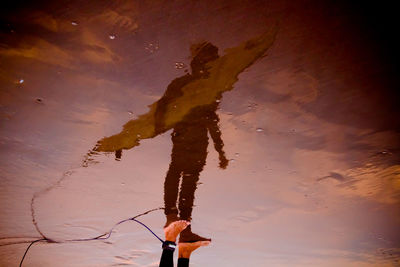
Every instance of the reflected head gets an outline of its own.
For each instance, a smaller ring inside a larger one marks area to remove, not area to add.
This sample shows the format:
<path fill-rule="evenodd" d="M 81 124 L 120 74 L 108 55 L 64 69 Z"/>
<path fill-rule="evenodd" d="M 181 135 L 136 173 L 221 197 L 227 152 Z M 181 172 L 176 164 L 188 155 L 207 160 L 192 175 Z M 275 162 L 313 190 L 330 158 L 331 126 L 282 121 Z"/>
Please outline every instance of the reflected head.
<path fill-rule="evenodd" d="M 191 63 L 192 73 L 195 74 L 199 73 L 200 71 L 204 69 L 205 64 L 218 58 L 218 48 L 210 43 L 208 42 L 204 42 L 199 44 L 193 45 L 191 47 L 192 58 L 193 58 Z"/>

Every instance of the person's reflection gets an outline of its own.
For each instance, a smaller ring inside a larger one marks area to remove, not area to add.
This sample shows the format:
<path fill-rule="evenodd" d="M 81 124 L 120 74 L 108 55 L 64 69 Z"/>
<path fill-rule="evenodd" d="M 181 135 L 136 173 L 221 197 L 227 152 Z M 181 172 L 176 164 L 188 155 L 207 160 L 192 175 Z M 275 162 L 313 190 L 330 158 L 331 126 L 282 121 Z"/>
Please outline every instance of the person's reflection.
<path fill-rule="evenodd" d="M 103 138 L 97 142 L 93 152 L 88 154 L 85 162 L 92 160 L 91 155 L 98 152 L 114 152 L 117 160 L 121 159 L 123 149 L 127 150 L 139 145 L 141 140 L 155 137 L 173 128 L 172 137 L 173 147 L 171 155 L 171 162 L 164 182 L 164 195 L 166 222 L 164 229 L 167 243 L 163 243 L 163 253 L 161 266 L 173 266 L 172 255 L 175 245 L 175 240 L 180 234 L 179 243 L 179 255 L 181 266 L 185 266 L 192 251 L 209 243 L 211 239 L 203 237 L 193 233 L 190 225 L 195 193 L 200 174 L 206 162 L 208 142 L 208 134 L 210 134 L 215 148 L 219 155 L 219 167 L 225 169 L 228 164 L 223 148 L 223 143 L 218 125 L 219 119 L 216 112 L 223 93 L 232 89 L 238 79 L 238 75 L 262 57 L 274 42 L 278 28 L 277 24 L 261 35 L 246 41 L 239 45 L 225 50 L 225 55 L 219 57 L 217 47 L 207 42 L 192 47 L 191 73 L 173 80 L 160 100 L 150 105 L 150 110 L 136 119 L 127 122 L 120 133 Z"/>
<path fill-rule="evenodd" d="M 212 104 L 195 107 L 179 122 L 174 125 L 172 135 L 171 133 L 173 145 L 171 156 L 171 162 L 165 179 L 164 188 L 165 213 L 167 221 L 165 227 L 166 228 L 172 223 L 180 220 L 191 221 L 191 217 L 194 200 L 194 196 L 200 174 L 206 162 L 208 142 L 208 132 L 213 140 L 215 148 L 219 155 L 219 164 L 220 168 L 226 168 L 228 164 L 223 148 L 223 142 L 221 138 L 221 133 L 218 126 L 219 118 L 216 113 L 221 96 L 220 93 Z M 185 85 L 197 79 L 206 79 L 209 74 L 205 64 L 218 58 L 218 49 L 210 43 L 204 43 L 192 49 L 194 54 L 191 64 L 192 73 L 173 80 L 168 87 L 164 95 L 157 103 L 155 118 L 156 132 L 162 132 L 164 128 L 164 116 L 168 105 L 175 99 L 183 94 L 182 89 Z M 194 243 L 204 241 L 211 241 L 211 239 L 205 238 L 193 233 L 189 224 L 180 234 L 179 243 Z"/>

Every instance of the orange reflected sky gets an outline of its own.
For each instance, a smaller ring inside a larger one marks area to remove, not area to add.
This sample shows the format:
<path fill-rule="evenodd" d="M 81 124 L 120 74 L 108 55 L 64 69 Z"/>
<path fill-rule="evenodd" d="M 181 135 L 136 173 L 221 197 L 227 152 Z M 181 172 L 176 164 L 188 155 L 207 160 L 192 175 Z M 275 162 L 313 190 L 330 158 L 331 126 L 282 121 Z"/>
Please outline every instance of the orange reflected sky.
<path fill-rule="evenodd" d="M 232 90 L 223 93 L 217 112 L 225 153 L 230 162 L 226 169 L 219 168 L 219 156 L 209 139 L 208 154 L 195 195 L 191 224 L 198 234 L 213 238 L 211 245 L 195 252 L 190 260 L 193 266 L 371 266 L 398 266 L 400 259 L 399 207 L 400 187 L 398 83 L 395 74 L 397 54 L 391 31 L 390 11 L 381 6 L 356 8 L 345 4 L 311 1 L 73 1 L 25 3 L 21 1 L 1 11 L 0 87 L 0 266 L 17 266 L 28 244 L 7 244 L 41 238 L 32 223 L 31 200 L 34 195 L 35 218 L 43 233 L 55 240 L 92 237 L 108 231 L 115 222 L 164 205 L 164 181 L 171 159 L 171 130 L 154 137 L 140 141 L 140 145 L 123 152 L 121 161 L 115 161 L 113 153 L 99 153 L 86 165 L 82 165 L 87 153 L 103 138 L 119 133 L 125 123 L 149 112 L 149 106 L 161 98 L 171 81 L 190 72 L 191 45 L 209 41 L 218 48 L 220 57 L 228 54 L 227 48 L 235 47 L 266 32 L 277 24 L 278 30 L 275 40 L 264 56 L 240 73 Z M 34 244 L 24 262 L 24 266 L 157 266 L 161 251 L 158 241 L 137 224 L 129 223 L 120 226 L 109 240 L 84 243 Z M 166 218 L 161 210 L 145 216 L 141 219 L 160 235 Z M 374 13 L 383 26 L 378 28 L 370 18 Z"/>

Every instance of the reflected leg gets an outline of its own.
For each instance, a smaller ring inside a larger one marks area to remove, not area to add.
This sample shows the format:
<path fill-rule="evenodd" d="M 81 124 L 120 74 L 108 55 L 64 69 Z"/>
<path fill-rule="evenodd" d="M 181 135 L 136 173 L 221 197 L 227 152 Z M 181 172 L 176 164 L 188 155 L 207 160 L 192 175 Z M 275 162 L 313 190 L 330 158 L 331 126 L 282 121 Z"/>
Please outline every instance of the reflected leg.
<path fill-rule="evenodd" d="M 176 153 L 173 152 L 171 162 L 165 179 L 164 188 L 164 193 L 165 215 L 175 217 L 177 217 L 178 211 L 176 205 L 178 196 L 179 184 L 182 169 L 176 159 Z"/>
<path fill-rule="evenodd" d="M 183 173 L 182 183 L 179 195 L 179 214 L 181 218 L 185 220 L 190 221 L 194 203 L 195 193 L 199 179 L 200 173 L 202 171 L 205 164 L 206 155 L 206 151 L 203 153 L 199 153 L 197 157 L 189 157 L 191 164 L 187 165 Z M 207 241 L 211 241 L 211 239 L 203 237 L 193 233 L 191 229 L 191 224 L 186 229 L 182 231 L 180 237 L 179 242 L 186 242 Z"/>
<path fill-rule="evenodd" d="M 194 203 L 195 193 L 199 179 L 200 174 L 203 169 L 206 162 L 207 150 L 207 142 L 198 142 L 198 147 L 196 149 L 192 149 L 186 153 L 185 158 L 185 165 L 183 171 L 181 188 L 179 194 L 179 213 L 181 218 L 185 220 L 191 221 L 191 216 Z"/>
<path fill-rule="evenodd" d="M 201 169 L 200 170 L 192 171 L 189 174 L 186 170 L 183 174 L 181 189 L 179 195 L 179 205 L 180 217 L 185 220 L 191 221 L 191 216 L 194 203 L 194 198 L 195 192 L 197 188 L 197 182 L 198 182 Z"/>

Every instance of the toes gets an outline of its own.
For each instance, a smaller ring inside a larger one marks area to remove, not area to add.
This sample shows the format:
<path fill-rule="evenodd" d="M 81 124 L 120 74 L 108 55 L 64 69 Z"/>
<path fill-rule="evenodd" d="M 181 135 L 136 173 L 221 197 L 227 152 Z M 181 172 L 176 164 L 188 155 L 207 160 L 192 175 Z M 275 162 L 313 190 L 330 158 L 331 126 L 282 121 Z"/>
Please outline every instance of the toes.
<path fill-rule="evenodd" d="M 181 220 L 181 222 L 185 224 L 187 226 L 191 225 L 190 224 L 190 222 L 185 220 Z"/>
<path fill-rule="evenodd" d="M 192 247 L 197 248 L 202 246 L 206 246 L 210 245 L 211 241 L 196 241 L 198 242 L 189 243 L 183 242 L 179 242 L 179 244 L 178 245 L 182 247 L 189 247 L 187 248 Z"/>
<path fill-rule="evenodd" d="M 188 226 L 190 225 L 190 221 L 180 220 L 178 221 L 173 222 L 166 227 L 164 229 L 165 232 L 168 232 L 174 230 L 178 230 L 179 232 L 183 230 Z"/>
<path fill-rule="evenodd" d="M 200 241 L 200 246 L 207 246 L 212 242 L 209 241 Z"/>
<path fill-rule="evenodd" d="M 190 222 L 189 221 L 181 220 L 174 223 L 177 223 L 178 227 L 179 226 L 184 228 L 182 230 L 186 228 L 186 227 L 190 225 Z"/>

